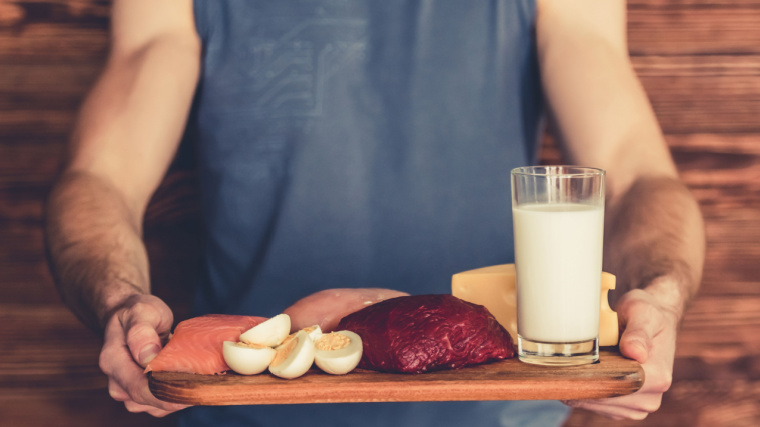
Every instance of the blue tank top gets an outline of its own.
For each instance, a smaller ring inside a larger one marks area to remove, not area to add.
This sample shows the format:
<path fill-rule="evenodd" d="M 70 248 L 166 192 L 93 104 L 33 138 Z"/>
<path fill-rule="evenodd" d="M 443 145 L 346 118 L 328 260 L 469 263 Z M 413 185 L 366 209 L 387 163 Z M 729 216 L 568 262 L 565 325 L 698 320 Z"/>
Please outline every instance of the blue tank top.
<path fill-rule="evenodd" d="M 536 161 L 542 103 L 533 27 L 536 9 L 534 1 L 388 0 L 194 0 L 196 26 L 203 43 L 202 73 L 196 99 L 199 160 L 205 237 L 205 264 L 195 306 L 197 313 L 217 312 L 274 316 L 298 299 L 322 289 L 338 287 L 385 287 L 416 294 L 449 293 L 452 273 L 513 260 L 509 171 Z M 338 425 L 335 415 L 347 425 L 360 425 L 351 415 L 361 416 L 362 425 L 457 425 L 453 413 L 470 414 L 471 404 L 425 404 L 313 405 L 306 412 L 287 407 L 192 408 L 182 419 L 188 425 L 251 425 L 251 414 L 262 426 L 283 416 L 290 425 L 317 425 L 323 410 L 327 425 Z"/>

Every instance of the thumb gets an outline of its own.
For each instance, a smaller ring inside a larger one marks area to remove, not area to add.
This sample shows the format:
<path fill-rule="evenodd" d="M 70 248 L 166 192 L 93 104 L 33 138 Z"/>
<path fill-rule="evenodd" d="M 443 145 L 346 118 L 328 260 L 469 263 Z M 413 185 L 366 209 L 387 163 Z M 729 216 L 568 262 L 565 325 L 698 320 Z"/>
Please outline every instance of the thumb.
<path fill-rule="evenodd" d="M 134 360 L 140 365 L 144 367 L 155 358 L 161 349 L 161 343 L 160 334 L 164 332 L 172 322 L 172 317 L 169 313 L 168 319 L 161 310 L 156 310 L 147 305 L 138 304 L 125 311 L 122 317 L 122 324 L 124 328 L 126 339 L 126 343 Z"/>
<path fill-rule="evenodd" d="M 647 362 L 652 345 L 652 340 L 658 331 L 659 323 L 656 319 L 656 313 L 653 313 L 643 307 L 638 307 L 631 310 L 625 318 L 624 330 L 620 340 L 619 347 L 622 355 L 635 360 L 642 364 Z"/>
<path fill-rule="evenodd" d="M 147 364 L 154 359 L 161 349 L 159 336 L 154 327 L 146 321 L 139 320 L 130 323 L 126 330 L 126 341 L 134 360 L 144 368 Z"/>

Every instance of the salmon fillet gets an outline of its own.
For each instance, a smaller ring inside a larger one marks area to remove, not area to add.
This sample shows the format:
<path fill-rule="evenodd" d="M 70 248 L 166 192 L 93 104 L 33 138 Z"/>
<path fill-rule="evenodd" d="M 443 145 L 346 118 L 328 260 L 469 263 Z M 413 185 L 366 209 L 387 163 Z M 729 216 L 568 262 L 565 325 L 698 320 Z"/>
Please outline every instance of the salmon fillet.
<path fill-rule="evenodd" d="M 230 369 L 223 359 L 222 347 L 224 341 L 238 341 L 240 334 L 267 319 L 263 317 L 211 314 L 189 319 L 181 322 L 176 326 L 173 336 L 166 345 L 152 361 L 147 366 L 144 372 L 155 371 L 162 371 L 183 372 L 208 375 L 222 373 Z"/>

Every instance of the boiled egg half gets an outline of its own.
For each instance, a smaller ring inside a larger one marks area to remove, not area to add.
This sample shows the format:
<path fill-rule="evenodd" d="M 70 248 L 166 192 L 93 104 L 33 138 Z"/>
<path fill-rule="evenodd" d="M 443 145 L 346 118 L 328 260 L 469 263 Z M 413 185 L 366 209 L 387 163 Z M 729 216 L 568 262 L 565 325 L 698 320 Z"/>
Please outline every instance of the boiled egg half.
<path fill-rule="evenodd" d="M 283 313 L 268 319 L 245 332 L 240 335 L 239 341 L 246 343 L 274 347 L 279 345 L 289 336 L 291 325 L 291 320 L 289 315 Z"/>
<path fill-rule="evenodd" d="M 314 356 L 315 352 L 314 343 L 306 331 L 300 330 L 286 339 L 281 345 L 276 348 L 276 354 L 269 366 L 269 372 L 281 378 L 290 379 L 298 377 L 306 373 L 310 368 L 314 362 Z"/>
<path fill-rule="evenodd" d="M 271 347 L 241 342 L 224 341 L 223 346 L 223 357 L 228 366 L 234 371 L 243 375 L 251 375 L 258 374 L 266 370 L 269 365 L 276 355 L 276 351 Z"/>
<path fill-rule="evenodd" d="M 312 325 L 314 326 L 307 327 L 303 329 L 309 336 L 312 340 L 312 341 L 316 342 L 323 334 L 323 333 L 320 326 L 318 325 Z"/>
<path fill-rule="evenodd" d="M 339 375 L 345 374 L 353 370 L 358 364 L 361 358 L 363 351 L 362 341 L 359 335 L 350 331 L 339 331 L 331 333 L 323 334 L 315 343 L 315 352 L 314 361 L 319 368 L 328 373 Z"/>

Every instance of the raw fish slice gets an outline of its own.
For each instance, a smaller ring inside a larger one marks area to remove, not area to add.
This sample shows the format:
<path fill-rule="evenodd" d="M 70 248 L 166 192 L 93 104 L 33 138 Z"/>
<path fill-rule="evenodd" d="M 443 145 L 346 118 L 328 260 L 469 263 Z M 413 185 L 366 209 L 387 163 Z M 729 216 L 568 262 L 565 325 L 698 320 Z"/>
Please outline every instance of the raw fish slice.
<path fill-rule="evenodd" d="M 263 317 L 212 314 L 193 318 L 181 322 L 176 326 L 173 336 L 157 356 L 147 366 L 144 372 L 155 371 L 163 371 L 182 372 L 208 375 L 222 373 L 230 369 L 223 359 L 222 347 L 224 341 L 238 341 L 240 334 L 267 319 Z"/>

